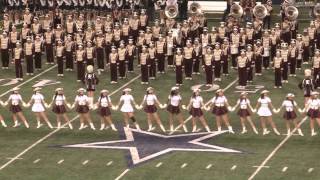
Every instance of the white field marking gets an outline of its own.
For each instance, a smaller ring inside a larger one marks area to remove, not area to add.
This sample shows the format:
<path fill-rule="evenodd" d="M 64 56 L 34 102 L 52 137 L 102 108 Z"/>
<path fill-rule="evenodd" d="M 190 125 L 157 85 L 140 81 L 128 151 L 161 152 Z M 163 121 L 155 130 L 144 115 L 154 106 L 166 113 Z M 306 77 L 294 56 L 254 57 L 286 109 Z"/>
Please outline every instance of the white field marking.
<path fill-rule="evenodd" d="M 107 164 L 107 166 L 108 166 L 112 165 L 113 161 L 109 161 Z"/>
<path fill-rule="evenodd" d="M 308 171 L 308 173 L 310 173 L 315 169 L 313 168 L 309 168 Z"/>
<path fill-rule="evenodd" d="M 10 159 L 20 160 L 24 158 L 15 158 L 7 157 L 6 159 L 12 160 Z"/>
<path fill-rule="evenodd" d="M 289 139 L 292 135 L 293 134 L 295 133 L 297 129 L 295 127 L 290 135 L 285 137 L 280 143 L 267 157 L 261 164 L 253 173 L 249 178 L 248 180 L 253 180 L 256 175 L 261 171 L 262 167 L 266 165 L 268 162 L 275 154 Z M 299 122 L 298 126 L 301 127 L 301 125 L 309 118 L 305 117 Z"/>
<path fill-rule="evenodd" d="M 262 166 L 262 168 L 270 168 L 270 166 Z M 251 166 L 255 168 L 261 167 L 259 166 Z"/>
<path fill-rule="evenodd" d="M 284 167 L 282 170 L 282 172 L 286 172 L 288 168 L 289 167 Z"/>
<path fill-rule="evenodd" d="M 299 134 L 295 133 L 293 134 L 291 133 L 292 136 L 301 136 Z M 288 136 L 288 134 L 282 134 L 282 136 Z"/>
<path fill-rule="evenodd" d="M 228 86 L 223 89 L 223 91 L 226 91 L 227 90 L 235 84 L 238 80 L 238 78 L 236 79 L 228 85 Z M 169 135 L 171 135 L 175 132 L 180 128 L 183 126 L 181 124 L 177 126 L 174 130 L 175 131 L 170 132 Z M 190 116 L 183 122 L 186 123 L 192 119 L 192 116 Z M 204 105 L 208 105 L 209 104 L 211 100 L 210 100 Z"/>
<path fill-rule="evenodd" d="M 62 159 L 58 161 L 57 164 L 62 164 L 64 161 L 64 159 Z"/>
<path fill-rule="evenodd" d="M 161 166 L 161 165 L 164 163 L 160 162 L 156 165 L 157 168 Z"/>
<path fill-rule="evenodd" d="M 206 169 L 210 169 L 212 166 L 212 164 L 210 164 L 206 166 Z"/>
<path fill-rule="evenodd" d="M 237 165 L 233 165 L 231 168 L 232 171 L 236 169 L 237 167 Z"/>
<path fill-rule="evenodd" d="M 128 169 L 124 170 L 117 178 L 114 179 L 116 180 L 120 180 L 126 173 L 130 171 L 130 169 Z"/>
<path fill-rule="evenodd" d="M 57 65 L 53 65 L 55 66 L 52 66 L 44 71 L 36 75 L 29 79 L 14 87 L 15 88 L 23 86 L 25 84 L 26 84 L 31 81 L 35 79 L 49 71 L 56 67 L 57 67 Z M 2 97 L 11 92 L 13 88 L 1 94 L 0 97 Z"/>
<path fill-rule="evenodd" d="M 37 159 L 33 161 L 34 164 L 38 163 L 40 160 L 41 159 Z"/>
<path fill-rule="evenodd" d="M 90 160 L 86 160 L 82 162 L 82 165 L 86 165 L 89 161 Z"/>
<path fill-rule="evenodd" d="M 18 158 L 19 158 L 26 153 L 36 146 L 50 137 L 59 131 L 61 130 L 59 129 L 55 129 L 55 130 L 51 132 L 34 143 L 28 147 L 27 148 L 17 155 L 12 159 L 7 162 L 0 167 L 0 171 L 2 170 L 13 162 Z M 142 75 L 139 75 L 134 78 L 111 93 L 110 96 L 114 95 L 116 93 L 121 90 L 125 87 L 133 82 L 141 76 Z M 70 120 L 70 123 L 76 120 L 79 116 L 78 115 L 76 116 Z M 67 125 L 67 123 L 66 123 L 61 126 L 62 127 L 66 127 Z"/>
<path fill-rule="evenodd" d="M 186 167 L 188 164 L 186 163 L 182 164 L 181 167 L 182 169 Z"/>

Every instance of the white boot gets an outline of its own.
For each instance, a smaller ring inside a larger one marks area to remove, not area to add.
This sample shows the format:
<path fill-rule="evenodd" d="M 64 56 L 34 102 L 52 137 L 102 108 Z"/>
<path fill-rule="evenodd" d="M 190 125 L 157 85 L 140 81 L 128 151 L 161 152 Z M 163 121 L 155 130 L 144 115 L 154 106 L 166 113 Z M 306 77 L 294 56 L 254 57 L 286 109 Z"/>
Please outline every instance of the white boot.
<path fill-rule="evenodd" d="M 128 124 L 127 123 L 126 128 L 130 128 L 130 125 Z"/>
<path fill-rule="evenodd" d="M 156 128 L 151 125 L 149 125 L 149 127 L 147 131 L 149 131 L 149 132 L 154 130 Z"/>
<path fill-rule="evenodd" d="M 228 126 L 229 133 L 235 134 L 234 133 L 234 132 L 232 128 L 232 126 Z"/>
<path fill-rule="evenodd" d="M 93 124 L 94 123 L 90 123 L 90 127 L 92 130 L 96 130 Z"/>
<path fill-rule="evenodd" d="M 174 129 L 173 125 L 170 125 L 170 131 L 173 132 L 174 130 Z"/>
<path fill-rule="evenodd" d="M 273 130 L 276 135 L 280 135 L 279 131 L 275 128 L 273 128 Z M 290 134 L 290 133 L 289 132 L 289 134 Z"/>
<path fill-rule="evenodd" d="M 93 97 L 88 97 L 88 100 L 90 109 L 93 108 Z"/>
<path fill-rule="evenodd" d="M 188 132 L 187 128 L 184 124 L 183 126 L 184 132 Z"/>
<path fill-rule="evenodd" d="M 61 127 L 61 122 L 58 122 L 57 124 L 57 128 L 60 129 Z"/>
<path fill-rule="evenodd" d="M 41 126 L 41 122 L 39 121 L 37 121 L 37 127 L 35 128 L 40 128 Z"/>
<path fill-rule="evenodd" d="M 52 129 L 53 127 L 51 123 L 49 122 L 47 122 L 49 128 Z"/>
<path fill-rule="evenodd" d="M 266 129 L 266 128 L 264 129 L 263 130 L 263 135 L 266 135 L 270 133 L 271 132 Z"/>
<path fill-rule="evenodd" d="M 163 125 L 161 123 L 160 127 L 163 132 L 167 132 L 166 131 Z"/>
<path fill-rule="evenodd" d="M 102 122 L 100 129 L 100 131 L 104 130 L 105 126 L 104 122 L 103 124 Z"/>
<path fill-rule="evenodd" d="M 6 122 L 5 124 L 4 120 L 2 120 L 1 123 L 3 127 L 7 127 Z"/>
<path fill-rule="evenodd" d="M 205 128 L 207 132 L 211 132 L 210 128 L 207 126 Z"/>
<path fill-rule="evenodd" d="M 241 134 L 243 134 L 247 133 L 247 131 L 245 127 L 243 127 Z"/>
<path fill-rule="evenodd" d="M 20 125 L 17 120 L 16 122 L 15 120 L 14 124 L 13 128 L 14 126 L 14 128 L 19 126 Z"/>
<path fill-rule="evenodd" d="M 253 128 L 253 130 L 255 134 L 259 134 L 256 128 Z"/>
<path fill-rule="evenodd" d="M 300 136 L 304 136 L 304 135 L 299 127 L 298 132 L 298 133 Z"/>
<path fill-rule="evenodd" d="M 73 129 L 73 127 L 71 123 L 69 121 L 68 125 L 71 130 Z"/>
<path fill-rule="evenodd" d="M 81 123 L 79 129 L 80 130 L 84 129 L 84 125 L 85 124 Z"/>
<path fill-rule="evenodd" d="M 193 126 L 192 132 L 196 132 L 197 128 L 196 126 Z"/>
<path fill-rule="evenodd" d="M 135 124 L 137 130 L 140 131 L 141 131 L 141 130 L 138 124 Z"/>
<path fill-rule="evenodd" d="M 112 124 L 110 125 L 112 130 L 115 131 L 119 131 L 115 128 L 114 124 Z"/>
<path fill-rule="evenodd" d="M 24 124 L 26 128 L 29 128 L 29 125 L 27 121 L 25 121 Z"/>
<path fill-rule="evenodd" d="M 287 131 L 287 136 L 289 136 L 291 132 L 291 130 L 289 128 Z"/>
<path fill-rule="evenodd" d="M 313 128 L 311 131 L 311 136 L 313 136 L 317 135 L 317 134 L 314 130 Z"/>
<path fill-rule="evenodd" d="M 221 132 L 222 131 L 221 127 L 222 126 L 218 127 L 218 132 Z"/>

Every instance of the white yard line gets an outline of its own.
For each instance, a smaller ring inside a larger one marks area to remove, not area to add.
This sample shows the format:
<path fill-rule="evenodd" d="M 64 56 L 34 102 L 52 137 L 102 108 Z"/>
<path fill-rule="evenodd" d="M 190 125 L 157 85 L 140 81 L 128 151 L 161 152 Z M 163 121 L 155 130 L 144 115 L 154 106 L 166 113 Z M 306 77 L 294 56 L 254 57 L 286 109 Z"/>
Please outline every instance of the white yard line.
<path fill-rule="evenodd" d="M 40 160 L 41 159 L 37 159 L 33 161 L 34 164 L 38 163 Z"/>
<path fill-rule="evenodd" d="M 237 165 L 233 165 L 230 170 L 234 171 L 237 167 Z"/>
<path fill-rule="evenodd" d="M 181 169 L 185 168 L 185 167 L 189 164 L 185 163 L 181 165 Z"/>
<path fill-rule="evenodd" d="M 308 173 L 310 173 L 315 169 L 313 168 L 309 168 L 308 171 Z"/>
<path fill-rule="evenodd" d="M 292 135 L 293 134 L 298 130 L 295 128 L 290 135 L 283 139 L 280 143 L 267 157 L 261 164 L 261 165 L 257 167 L 257 168 L 253 173 L 248 179 L 249 180 L 253 180 L 255 177 L 268 162 L 276 153 L 290 138 Z M 301 127 L 301 125 L 308 119 L 306 116 L 305 119 L 304 117 L 300 123 L 299 122 L 299 127 Z"/>
<path fill-rule="evenodd" d="M 236 79 L 232 82 L 226 87 L 222 90 L 225 91 L 227 90 L 235 84 L 238 80 L 238 78 Z M 168 134 L 171 135 L 178 130 L 178 129 L 182 127 L 181 123 L 180 125 L 177 126 L 174 130 L 175 131 L 173 131 Z M 183 122 L 186 123 L 192 119 L 192 116 L 190 116 Z M 211 102 L 209 100 L 205 105 L 207 105 Z"/>
<path fill-rule="evenodd" d="M 206 166 L 206 169 L 210 169 L 212 166 L 212 164 L 210 164 Z"/>
<path fill-rule="evenodd" d="M 108 166 L 112 165 L 113 161 L 109 161 L 107 164 L 107 166 Z"/>
<path fill-rule="evenodd" d="M 62 164 L 64 161 L 64 159 L 62 159 L 58 161 L 57 164 Z"/>
<path fill-rule="evenodd" d="M 122 178 L 126 173 L 130 171 L 130 169 L 127 169 L 121 173 L 117 178 L 114 179 L 117 180 L 118 180 Z"/>
<path fill-rule="evenodd" d="M 55 129 L 55 130 L 51 132 L 34 143 L 21 152 L 12 159 L 7 162 L 0 167 L 0 171 L 2 170 L 12 163 L 17 159 L 19 158 L 26 153 L 36 146 L 44 141 L 62 129 Z M 133 82 L 141 76 L 142 75 L 139 75 L 134 78 L 130 80 L 130 81 L 123 85 L 119 88 L 112 92 L 110 95 L 111 96 L 118 92 Z M 76 120 L 79 116 L 77 114 L 72 120 L 71 118 L 70 123 Z M 68 124 L 66 123 L 61 126 L 64 127 Z"/>
<path fill-rule="evenodd" d="M 89 161 L 90 160 L 86 160 L 82 162 L 82 165 L 86 165 Z"/>
<path fill-rule="evenodd" d="M 156 165 L 157 168 L 161 166 L 161 165 L 164 163 L 160 162 Z"/>
<path fill-rule="evenodd" d="M 282 170 L 282 172 L 286 172 L 288 168 L 289 167 L 284 167 Z"/>
<path fill-rule="evenodd" d="M 54 68 L 58 66 L 57 65 L 53 65 L 55 66 L 52 66 L 44 71 L 43 71 L 40 73 L 27 80 L 16 86 L 15 87 L 15 88 L 23 86 L 25 84 L 26 84 L 31 81 L 35 79 L 49 71 L 50 71 Z M 13 88 L 1 94 L 0 97 L 2 97 L 11 92 Z"/>

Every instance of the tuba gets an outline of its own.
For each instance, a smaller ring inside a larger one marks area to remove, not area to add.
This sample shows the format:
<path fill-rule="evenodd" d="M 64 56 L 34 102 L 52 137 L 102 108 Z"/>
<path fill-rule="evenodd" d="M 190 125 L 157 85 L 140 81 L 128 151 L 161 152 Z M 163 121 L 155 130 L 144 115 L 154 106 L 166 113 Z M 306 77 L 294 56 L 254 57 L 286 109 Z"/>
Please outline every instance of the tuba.
<path fill-rule="evenodd" d="M 170 3 L 167 2 L 167 4 L 165 8 L 165 13 L 166 17 L 171 19 L 176 18 L 179 12 L 177 3 L 172 3 L 168 2 Z"/>
<path fill-rule="evenodd" d="M 314 16 L 319 17 L 320 17 L 320 4 L 316 4 L 318 5 L 315 5 L 313 10 Z"/>
<path fill-rule="evenodd" d="M 285 12 L 285 16 L 291 21 L 292 21 L 296 20 L 299 14 L 299 13 L 298 9 L 294 6 L 288 6 L 287 8 L 286 6 Z"/>
<path fill-rule="evenodd" d="M 256 18 L 261 19 L 265 18 L 268 12 L 267 8 L 263 5 L 256 5 L 253 9 L 253 14 Z"/>
<path fill-rule="evenodd" d="M 231 6 L 230 15 L 237 18 L 243 17 L 242 16 L 244 12 L 242 7 L 238 4 L 234 4 Z"/>
<path fill-rule="evenodd" d="M 189 14 L 194 15 L 196 15 L 202 13 L 201 6 L 199 3 L 195 2 L 194 2 L 190 4 L 189 11 L 188 9 Z"/>

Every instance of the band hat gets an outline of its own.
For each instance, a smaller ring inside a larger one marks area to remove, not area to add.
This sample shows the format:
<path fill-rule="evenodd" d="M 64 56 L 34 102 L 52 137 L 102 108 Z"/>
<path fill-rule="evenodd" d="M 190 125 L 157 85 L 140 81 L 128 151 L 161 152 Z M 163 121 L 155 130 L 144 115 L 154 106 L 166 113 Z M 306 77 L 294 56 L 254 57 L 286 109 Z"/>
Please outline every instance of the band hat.
<path fill-rule="evenodd" d="M 242 92 L 241 91 L 240 96 L 247 96 L 249 94 L 246 92 Z"/>
<path fill-rule="evenodd" d="M 197 89 L 199 88 L 193 90 L 194 93 L 199 92 L 201 92 L 201 89 Z"/>
<path fill-rule="evenodd" d="M 296 96 L 292 93 L 289 93 L 285 96 L 288 97 L 292 97 L 292 98 Z"/>
<path fill-rule="evenodd" d="M 171 91 L 174 91 L 179 90 L 179 87 L 175 86 L 171 88 Z"/>
<path fill-rule="evenodd" d="M 56 90 L 56 92 L 61 91 L 63 91 L 63 88 L 56 88 L 55 92 Z"/>
<path fill-rule="evenodd" d="M 264 90 L 259 94 L 265 94 L 270 92 L 268 90 Z"/>
<path fill-rule="evenodd" d="M 16 45 L 21 45 L 21 43 L 22 42 L 18 41 L 17 40 Z"/>
<path fill-rule="evenodd" d="M 35 87 L 33 90 L 34 92 L 39 91 L 43 88 L 39 87 Z"/>
<path fill-rule="evenodd" d="M 312 96 L 317 95 L 319 95 L 319 92 L 315 91 L 311 92 L 311 94 Z"/>
<path fill-rule="evenodd" d="M 126 88 L 122 91 L 127 92 L 131 92 L 133 90 L 129 88 Z"/>
<path fill-rule="evenodd" d="M 204 26 L 203 31 L 208 31 L 208 29 L 209 28 L 205 27 Z"/>
<path fill-rule="evenodd" d="M 152 87 L 148 87 L 147 90 L 148 91 L 154 90 L 154 88 Z"/>
<path fill-rule="evenodd" d="M 19 87 L 15 87 L 11 90 L 14 91 L 19 91 L 21 89 Z"/>
<path fill-rule="evenodd" d="M 86 92 L 86 91 L 84 88 L 80 88 L 76 91 L 79 92 Z"/>
<path fill-rule="evenodd" d="M 88 65 L 87 68 L 86 68 L 88 73 L 92 73 L 94 69 L 95 68 L 91 65 Z"/>
<path fill-rule="evenodd" d="M 291 42 L 292 45 L 294 43 L 295 45 L 296 41 L 295 39 L 292 39 Z"/>
<path fill-rule="evenodd" d="M 109 93 L 109 91 L 105 89 L 104 89 L 99 92 L 101 93 Z"/>
<path fill-rule="evenodd" d="M 223 92 L 223 90 L 221 89 L 219 89 L 215 92 L 218 93 Z"/>
<path fill-rule="evenodd" d="M 311 76 L 311 71 L 312 73 L 311 69 L 306 69 L 305 68 L 304 75 L 308 77 Z"/>

